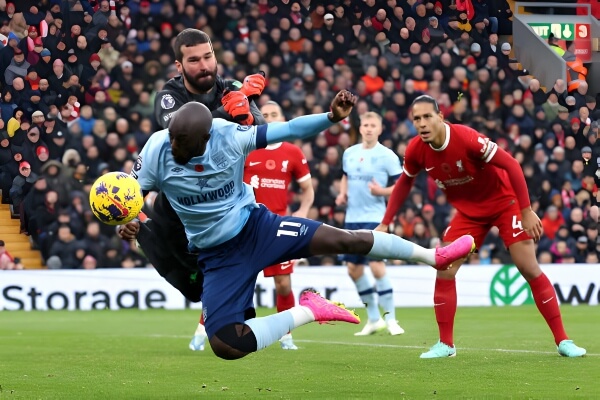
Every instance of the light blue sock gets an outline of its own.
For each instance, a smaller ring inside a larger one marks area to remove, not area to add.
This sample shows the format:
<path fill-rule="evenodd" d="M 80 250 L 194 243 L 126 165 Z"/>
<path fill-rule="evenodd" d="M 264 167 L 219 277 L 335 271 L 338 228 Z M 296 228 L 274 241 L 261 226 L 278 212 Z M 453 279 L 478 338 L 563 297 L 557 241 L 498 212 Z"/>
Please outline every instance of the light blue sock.
<path fill-rule="evenodd" d="M 379 259 L 388 259 L 405 260 L 415 262 L 422 262 L 431 265 L 435 265 L 435 249 L 427 249 L 417 245 L 398 236 L 377 231 L 372 231 L 374 239 L 374 244 L 367 256 Z"/>
<path fill-rule="evenodd" d="M 255 335 L 257 342 L 257 351 L 265 348 L 279 340 L 282 336 L 291 331 L 294 327 L 294 319 L 292 313 L 288 310 L 264 317 L 255 318 L 244 321 L 249 326 Z"/>
<path fill-rule="evenodd" d="M 393 298 L 393 289 L 391 281 L 387 275 L 386 275 L 376 280 L 376 286 L 379 299 L 379 303 L 384 311 L 384 317 L 386 321 L 391 320 L 396 320 L 394 303 Z"/>
<path fill-rule="evenodd" d="M 257 343 L 257 351 L 267 347 L 295 328 L 311 322 L 315 320 L 313 312 L 306 306 L 295 306 L 288 310 L 264 317 L 246 320 L 244 324 L 248 325 L 255 335 Z"/>
<path fill-rule="evenodd" d="M 363 303 L 365 304 L 369 321 L 374 322 L 378 321 L 380 317 L 380 314 L 377 301 L 375 295 L 375 290 L 374 285 L 366 274 L 363 274 L 358 280 L 354 282 L 356 286 L 359 295 Z"/>

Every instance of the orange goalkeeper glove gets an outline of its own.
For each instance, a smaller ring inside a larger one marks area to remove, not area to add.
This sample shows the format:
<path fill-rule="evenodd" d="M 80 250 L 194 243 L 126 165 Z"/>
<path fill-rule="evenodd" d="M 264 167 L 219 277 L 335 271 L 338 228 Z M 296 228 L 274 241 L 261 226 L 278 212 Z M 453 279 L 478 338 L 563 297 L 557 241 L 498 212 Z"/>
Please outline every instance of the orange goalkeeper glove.
<path fill-rule="evenodd" d="M 243 125 L 252 125 L 254 121 L 254 118 L 250 110 L 250 104 L 247 96 L 242 91 L 226 91 L 221 101 L 225 110 L 233 119 L 236 122 Z"/>
<path fill-rule="evenodd" d="M 265 88 L 266 82 L 265 78 L 264 73 L 260 73 L 256 74 L 252 74 L 243 79 L 243 84 L 240 90 L 242 92 L 248 97 L 255 96 L 260 96 Z"/>

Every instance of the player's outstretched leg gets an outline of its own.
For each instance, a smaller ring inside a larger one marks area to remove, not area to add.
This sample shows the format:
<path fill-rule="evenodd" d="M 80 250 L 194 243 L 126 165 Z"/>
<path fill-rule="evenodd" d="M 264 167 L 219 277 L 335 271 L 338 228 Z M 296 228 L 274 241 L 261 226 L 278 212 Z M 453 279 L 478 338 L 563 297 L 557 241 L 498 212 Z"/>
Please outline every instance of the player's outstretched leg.
<path fill-rule="evenodd" d="M 475 251 L 476 247 L 474 239 L 471 235 L 463 235 L 450 244 L 444 247 L 439 247 L 435 249 L 435 265 L 432 266 L 438 270 L 445 270 L 451 268 L 453 263 L 468 256 Z"/>
<path fill-rule="evenodd" d="M 373 245 L 370 252 L 366 255 L 383 259 L 395 259 L 422 262 L 426 263 L 438 270 L 445 270 L 451 268 L 453 263 L 458 261 L 470 255 L 475 249 L 475 243 L 474 238 L 470 235 L 465 235 L 460 237 L 445 247 L 439 247 L 435 249 L 427 249 L 394 235 L 373 231 Z"/>
<path fill-rule="evenodd" d="M 360 323 L 360 318 L 352 311 L 347 309 L 341 304 L 327 300 L 313 290 L 306 290 L 300 296 L 299 305 L 286 311 L 260 318 L 253 318 L 246 320 L 244 324 L 229 324 L 220 328 L 210 339 L 211 348 L 218 357 L 231 360 L 241 358 L 252 352 L 263 349 L 276 342 L 286 333 L 297 327 L 313 322 L 325 323 L 336 321 L 348 322 L 356 324 Z"/>
<path fill-rule="evenodd" d="M 309 310 L 312 314 L 315 321 L 321 324 L 336 321 L 347 322 L 356 324 L 360 324 L 360 318 L 354 311 L 346 309 L 344 305 L 340 303 L 331 301 L 324 298 L 318 292 L 308 289 L 303 291 L 300 297 L 299 304 Z"/>
<path fill-rule="evenodd" d="M 419 246 L 396 235 L 376 231 L 362 230 L 343 230 L 324 224 L 318 228 L 310 242 L 310 255 L 337 254 L 358 254 L 365 255 L 370 258 L 404 260 L 415 262 L 423 262 L 438 270 L 445 270 L 451 267 L 453 263 L 465 258 L 475 250 L 475 241 L 471 235 L 464 235 L 444 248 L 429 249 Z"/>

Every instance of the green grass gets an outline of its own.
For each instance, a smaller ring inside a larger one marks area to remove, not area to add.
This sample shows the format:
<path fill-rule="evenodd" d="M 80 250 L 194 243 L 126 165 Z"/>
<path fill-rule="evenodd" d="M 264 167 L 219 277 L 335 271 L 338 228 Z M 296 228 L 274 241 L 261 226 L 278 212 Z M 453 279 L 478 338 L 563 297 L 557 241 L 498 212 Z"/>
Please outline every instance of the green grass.
<path fill-rule="evenodd" d="M 236 362 L 217 359 L 209 349 L 203 352 L 190 352 L 187 346 L 198 317 L 197 311 L 174 311 L 12 312 L 0 312 L 0 399 L 238 399 L 514 399 L 597 399 L 600 395 L 600 347 L 597 333 L 599 309 L 595 307 L 562 307 L 565 323 L 571 336 L 588 349 L 589 356 L 581 359 L 566 359 L 557 355 L 549 330 L 533 306 L 496 308 L 459 308 L 456 324 L 457 358 L 420 360 L 418 355 L 437 340 L 437 329 L 431 309 L 399 309 L 397 315 L 407 334 L 395 337 L 379 334 L 368 337 L 353 337 L 357 327 L 348 324 L 326 325 L 309 324 L 293 332 L 299 351 L 282 351 L 277 344 Z M 273 310 L 258 310 L 263 315 Z"/>

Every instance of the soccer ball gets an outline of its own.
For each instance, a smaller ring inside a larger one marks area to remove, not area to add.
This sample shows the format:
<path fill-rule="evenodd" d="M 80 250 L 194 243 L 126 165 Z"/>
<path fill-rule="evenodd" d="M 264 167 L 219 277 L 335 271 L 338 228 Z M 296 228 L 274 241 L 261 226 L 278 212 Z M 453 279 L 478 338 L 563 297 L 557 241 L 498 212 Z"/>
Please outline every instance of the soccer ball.
<path fill-rule="evenodd" d="M 90 192 L 90 204 L 93 214 L 102 222 L 109 225 L 120 225 L 125 224 L 137 217 L 142 208 L 144 202 L 141 188 L 137 180 L 125 173 L 121 172 L 109 172 L 99 177 L 94 183 Z"/>

